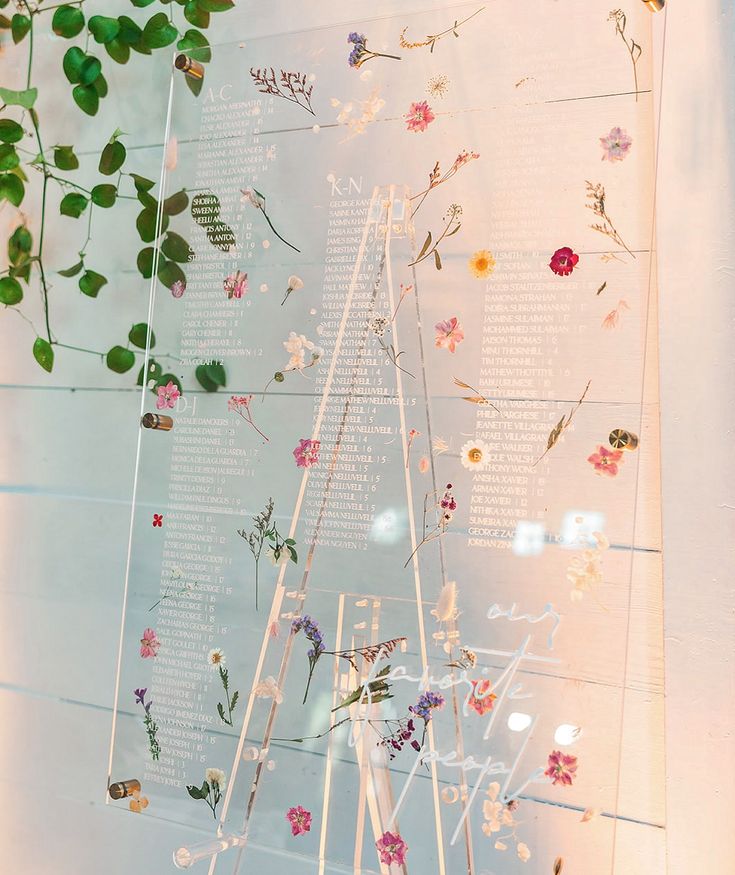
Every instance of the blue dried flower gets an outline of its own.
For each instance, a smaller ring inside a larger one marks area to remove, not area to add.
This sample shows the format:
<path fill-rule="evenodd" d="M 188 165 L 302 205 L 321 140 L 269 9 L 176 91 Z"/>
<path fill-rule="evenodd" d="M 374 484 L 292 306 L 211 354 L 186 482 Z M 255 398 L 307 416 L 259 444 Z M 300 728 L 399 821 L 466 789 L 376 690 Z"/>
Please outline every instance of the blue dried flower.
<path fill-rule="evenodd" d="M 420 696 L 415 705 L 409 706 L 409 710 L 426 722 L 430 721 L 432 717 L 432 710 L 437 709 L 441 709 L 445 703 L 445 699 L 441 694 L 430 691 L 427 691 Z"/>
<path fill-rule="evenodd" d="M 351 43 L 355 45 L 364 45 L 366 41 L 366 38 L 364 34 L 360 34 L 356 32 L 351 32 L 347 39 L 348 43 Z"/>

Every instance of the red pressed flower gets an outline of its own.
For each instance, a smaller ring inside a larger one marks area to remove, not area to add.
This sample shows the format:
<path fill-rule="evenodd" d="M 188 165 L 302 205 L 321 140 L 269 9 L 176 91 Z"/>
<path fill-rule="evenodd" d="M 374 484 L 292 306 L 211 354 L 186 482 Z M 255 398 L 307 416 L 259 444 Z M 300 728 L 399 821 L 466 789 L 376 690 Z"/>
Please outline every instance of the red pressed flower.
<path fill-rule="evenodd" d="M 579 256 L 569 247 L 562 247 L 554 252 L 548 265 L 554 273 L 560 276 L 566 276 L 572 273 L 579 260 Z"/>
<path fill-rule="evenodd" d="M 577 765 L 577 757 L 572 755 L 568 755 L 556 750 L 551 753 L 548 758 L 548 767 L 544 773 L 547 777 L 551 778 L 552 785 L 560 784 L 571 786 L 576 775 Z"/>
<path fill-rule="evenodd" d="M 491 690 L 491 682 L 487 679 L 483 680 L 472 680 L 472 693 L 466 702 L 478 715 L 482 716 L 493 708 L 494 701 L 497 697 Z"/>
<path fill-rule="evenodd" d="M 153 527 L 162 527 L 163 514 L 153 513 L 153 519 L 152 523 Z"/>
<path fill-rule="evenodd" d="M 615 477 L 618 473 L 619 467 L 619 463 L 622 463 L 623 453 L 621 450 L 611 450 L 603 445 L 598 445 L 597 451 L 588 457 L 587 461 L 593 465 L 597 474 L 604 476 Z"/>
<path fill-rule="evenodd" d="M 289 809 L 286 816 L 291 826 L 293 836 L 297 836 L 310 831 L 312 816 L 310 812 L 299 805 Z"/>

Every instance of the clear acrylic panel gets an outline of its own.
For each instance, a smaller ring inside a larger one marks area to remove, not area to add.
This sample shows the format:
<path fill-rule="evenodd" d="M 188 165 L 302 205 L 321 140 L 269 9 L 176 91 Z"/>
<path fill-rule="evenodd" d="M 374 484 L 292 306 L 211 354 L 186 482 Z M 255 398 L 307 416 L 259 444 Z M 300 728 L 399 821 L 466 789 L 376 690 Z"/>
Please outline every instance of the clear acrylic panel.
<path fill-rule="evenodd" d="M 113 791 L 110 804 L 191 826 L 191 845 L 172 850 L 177 865 L 218 872 L 433 873 L 612 872 L 619 823 L 660 824 L 652 792 L 622 793 L 627 697 L 641 692 L 653 656 L 638 645 L 631 611 L 642 560 L 658 548 L 657 446 L 651 389 L 650 315 L 656 303 L 652 235 L 655 176 L 652 14 L 639 0 L 611 14 L 583 0 L 536 8 L 502 0 L 355 23 L 352 35 L 343 26 L 231 43 L 177 58 L 171 84 L 167 157 L 159 190 L 140 181 L 142 206 L 157 216 L 157 241 L 140 257 L 152 281 L 149 324 L 155 338 L 146 366 L 109 780 L 140 782 Z"/>

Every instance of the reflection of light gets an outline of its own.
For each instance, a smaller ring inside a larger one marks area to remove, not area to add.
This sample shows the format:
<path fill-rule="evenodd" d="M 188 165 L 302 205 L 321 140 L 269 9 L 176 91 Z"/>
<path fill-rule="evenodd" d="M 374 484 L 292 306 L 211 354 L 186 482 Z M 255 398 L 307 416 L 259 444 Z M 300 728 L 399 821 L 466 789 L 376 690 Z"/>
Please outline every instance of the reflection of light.
<path fill-rule="evenodd" d="M 605 516 L 602 512 L 579 511 L 568 511 L 564 516 L 559 541 L 561 546 L 570 549 L 582 549 L 595 546 L 596 542 L 591 533 L 596 531 L 603 532 L 605 522 Z"/>
<path fill-rule="evenodd" d="M 388 509 L 374 516 L 372 525 L 370 538 L 374 541 L 387 544 L 397 542 L 401 537 L 405 527 L 404 522 L 405 512 Z"/>
<path fill-rule="evenodd" d="M 581 728 L 570 724 L 561 724 L 556 729 L 554 737 L 556 743 L 563 746 L 572 744 L 578 739 L 581 732 Z"/>
<path fill-rule="evenodd" d="M 539 555 L 543 552 L 545 529 L 543 523 L 526 521 L 519 521 L 516 528 L 512 548 L 514 554 L 520 556 L 532 556 Z"/>
<path fill-rule="evenodd" d="M 507 723 L 508 727 L 511 731 L 519 732 L 523 731 L 530 726 L 532 719 L 530 715 L 519 712 L 514 712 L 509 715 Z"/>

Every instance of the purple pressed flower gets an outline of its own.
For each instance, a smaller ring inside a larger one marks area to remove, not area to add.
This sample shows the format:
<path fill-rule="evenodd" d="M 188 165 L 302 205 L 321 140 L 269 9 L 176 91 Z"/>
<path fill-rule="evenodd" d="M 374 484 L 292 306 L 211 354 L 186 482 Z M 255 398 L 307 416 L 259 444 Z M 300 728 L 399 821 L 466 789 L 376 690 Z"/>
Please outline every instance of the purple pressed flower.
<path fill-rule="evenodd" d="M 144 704 L 144 700 L 146 692 L 147 692 L 147 688 L 140 688 L 133 691 L 136 698 L 136 704 Z"/>
<path fill-rule="evenodd" d="M 430 721 L 432 717 L 432 711 L 435 709 L 441 709 L 445 703 L 445 699 L 441 694 L 430 691 L 427 691 L 420 696 L 415 705 L 409 706 L 409 710 L 426 722 Z"/>

